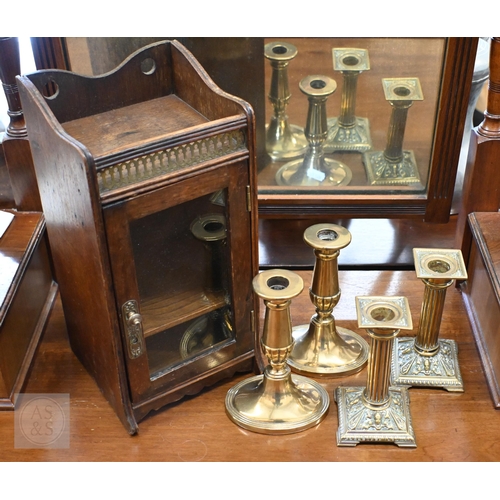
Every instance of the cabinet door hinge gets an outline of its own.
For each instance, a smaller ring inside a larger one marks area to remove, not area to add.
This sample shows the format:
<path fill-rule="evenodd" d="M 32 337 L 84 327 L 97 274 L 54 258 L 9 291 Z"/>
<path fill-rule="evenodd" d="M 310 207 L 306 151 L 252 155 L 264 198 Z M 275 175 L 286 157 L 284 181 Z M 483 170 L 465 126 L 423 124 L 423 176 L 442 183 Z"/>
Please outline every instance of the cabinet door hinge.
<path fill-rule="evenodd" d="M 247 207 L 247 209 L 250 213 L 252 210 L 252 196 L 251 189 L 249 185 L 247 185 L 246 188 Z"/>
<path fill-rule="evenodd" d="M 251 315 L 251 331 L 254 335 L 255 333 L 255 327 L 256 329 L 255 320 L 255 311 L 253 310 L 252 309 L 250 313 Z"/>

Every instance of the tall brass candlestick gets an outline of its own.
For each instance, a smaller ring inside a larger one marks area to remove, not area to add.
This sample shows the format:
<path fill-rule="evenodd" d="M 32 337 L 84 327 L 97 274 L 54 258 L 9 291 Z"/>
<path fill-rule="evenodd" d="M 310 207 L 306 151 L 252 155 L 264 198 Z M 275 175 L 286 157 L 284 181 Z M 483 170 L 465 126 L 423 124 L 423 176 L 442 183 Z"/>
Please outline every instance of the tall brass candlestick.
<path fill-rule="evenodd" d="M 328 135 L 326 109 L 327 98 L 336 90 L 336 82 L 327 76 L 319 75 L 311 75 L 301 80 L 298 88 L 308 97 L 309 105 L 305 133 L 308 143 L 308 147 L 304 157 L 287 163 L 279 169 L 276 175 L 276 181 L 278 185 L 308 186 L 334 186 L 347 185 L 352 178 L 352 171 L 344 164 L 331 158 L 327 158 L 324 154 L 323 145 Z"/>
<path fill-rule="evenodd" d="M 463 384 L 458 361 L 458 348 L 455 340 L 439 339 L 440 328 L 447 289 L 452 285 L 454 279 L 467 279 L 467 273 L 461 251 L 452 249 L 435 249 L 415 248 L 413 252 L 417 277 L 422 280 L 425 286 L 419 328 L 416 338 L 402 337 L 395 342 L 392 358 L 391 378 L 394 384 L 410 386 L 424 386 L 440 388 L 455 392 L 463 392 Z"/>
<path fill-rule="evenodd" d="M 288 362 L 294 371 L 322 376 L 333 376 L 350 374 L 361 370 L 367 362 L 369 348 L 367 342 L 359 335 L 345 328 L 336 326 L 335 319 L 332 313 L 334 308 L 340 300 L 341 293 L 338 277 L 338 257 L 341 250 L 351 243 L 351 233 L 343 227 L 333 224 L 318 224 L 310 227 L 304 232 L 304 241 L 313 248 L 316 258 L 312 281 L 309 294 L 312 302 L 316 308 L 316 313 L 312 318 L 309 325 L 303 325 L 293 328 L 293 334 L 295 345 L 289 358 Z"/>
<path fill-rule="evenodd" d="M 303 289 L 303 281 L 297 274 L 284 270 L 268 270 L 257 275 L 253 281 L 254 292 L 264 300 L 266 308 L 263 334 L 261 342 L 262 348 L 269 361 L 263 375 L 255 376 L 241 382 L 229 390 L 226 397 L 226 411 L 230 419 L 239 426 L 255 432 L 267 434 L 285 434 L 298 432 L 316 425 L 324 418 L 329 406 L 329 395 L 319 383 L 299 375 L 292 375 L 287 363 L 287 359 L 293 347 L 290 307 L 291 299 L 300 294 Z"/>
<path fill-rule="evenodd" d="M 423 100 L 423 95 L 418 78 L 392 78 L 382 80 L 386 100 L 391 104 L 392 110 L 385 151 L 369 151 L 364 153 L 363 159 L 369 184 L 374 185 L 403 185 L 420 182 L 420 177 L 413 151 L 409 150 L 403 150 L 403 144 L 408 112 L 414 101 Z"/>
<path fill-rule="evenodd" d="M 268 97 L 273 107 L 274 112 L 266 131 L 266 150 L 270 157 L 276 161 L 288 160 L 304 155 L 307 148 L 307 141 L 305 137 L 303 128 L 289 123 L 286 111 L 291 95 L 288 80 L 288 65 L 296 56 L 298 52 L 294 45 L 283 42 L 271 42 L 265 45 L 264 52 L 265 56 L 271 63 L 272 70 L 270 91 Z"/>
<path fill-rule="evenodd" d="M 338 387 L 335 391 L 335 399 L 338 405 L 339 427 L 337 433 L 337 446 L 354 446 L 362 442 L 387 442 L 394 443 L 401 447 L 416 447 L 410 414 L 408 389 L 404 387 L 389 387 L 391 353 L 394 340 L 401 329 L 411 330 L 413 326 L 407 298 L 403 297 L 386 297 L 366 296 L 356 298 L 358 326 L 366 329 L 371 338 L 367 383 L 366 387 Z"/>
<path fill-rule="evenodd" d="M 370 134 L 369 119 L 356 117 L 355 113 L 358 77 L 362 72 L 370 69 L 369 57 L 367 49 L 347 48 L 332 48 L 334 70 L 343 73 L 343 85 L 341 101 L 341 109 L 339 117 L 328 119 L 328 136 L 324 146 L 324 152 L 331 153 L 337 151 L 344 151 L 363 152 L 369 150 L 372 146 Z"/>

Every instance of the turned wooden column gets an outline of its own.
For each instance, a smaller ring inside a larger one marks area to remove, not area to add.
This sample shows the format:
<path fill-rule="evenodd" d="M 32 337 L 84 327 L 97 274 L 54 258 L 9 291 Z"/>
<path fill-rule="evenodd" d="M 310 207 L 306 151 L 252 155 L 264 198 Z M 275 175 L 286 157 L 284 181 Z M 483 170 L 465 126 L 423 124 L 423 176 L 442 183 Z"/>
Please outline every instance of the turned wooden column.
<path fill-rule="evenodd" d="M 491 41 L 490 56 L 490 71 L 488 91 L 487 107 L 484 120 L 479 126 L 472 129 L 471 134 L 469 151 L 464 178 L 462 205 L 459 210 L 456 237 L 456 246 L 461 249 L 466 263 L 468 262 L 472 238 L 471 232 L 467 222 L 468 215 L 473 212 L 497 212 L 500 206 L 500 170 L 499 166 L 500 150 L 500 37 L 493 37 Z"/>
<path fill-rule="evenodd" d="M 7 100 L 10 121 L 3 142 L 3 148 L 12 188 L 16 208 L 23 211 L 42 211 L 41 203 L 35 174 L 29 141 L 16 80 L 16 76 L 20 74 L 20 57 L 18 40 L 15 36 L 7 38 L 0 38 L 0 77 Z"/>

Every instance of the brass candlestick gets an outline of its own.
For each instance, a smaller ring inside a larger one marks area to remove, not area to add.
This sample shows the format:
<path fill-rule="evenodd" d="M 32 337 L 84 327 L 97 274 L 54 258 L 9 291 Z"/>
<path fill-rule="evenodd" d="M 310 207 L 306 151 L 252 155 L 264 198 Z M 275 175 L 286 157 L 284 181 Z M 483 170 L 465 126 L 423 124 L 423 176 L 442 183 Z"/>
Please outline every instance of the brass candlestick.
<path fill-rule="evenodd" d="M 276 181 L 278 185 L 310 186 L 338 186 L 348 184 L 352 178 L 352 172 L 346 165 L 338 161 L 324 157 L 323 145 L 328 135 L 326 112 L 326 102 L 328 98 L 336 89 L 336 82 L 327 76 L 313 75 L 302 79 L 299 85 L 300 90 L 308 97 L 309 105 L 305 133 L 308 143 L 308 147 L 304 157 L 287 163 L 279 169 L 276 175 Z"/>
<path fill-rule="evenodd" d="M 268 97 L 273 107 L 274 113 L 266 130 L 266 150 L 271 158 L 276 161 L 288 160 L 304 155 L 307 148 L 307 141 L 305 137 L 303 128 L 289 123 L 286 109 L 291 96 L 288 81 L 288 66 L 291 60 L 295 58 L 298 51 L 294 45 L 283 42 L 271 42 L 265 45 L 264 52 L 265 56 L 271 63 L 272 71 L 270 92 Z"/>
<path fill-rule="evenodd" d="M 209 296 L 223 296 L 225 304 L 230 304 L 226 261 L 227 241 L 226 218 L 222 213 L 209 213 L 198 217 L 191 223 L 190 228 L 191 232 L 195 238 L 203 243 L 205 251 L 204 256 L 205 260 L 203 289 L 205 294 Z M 216 344 L 234 336 L 231 309 L 228 305 L 200 317 L 191 323 L 182 336 L 180 344 L 180 353 L 183 360 L 212 347 Z"/>
<path fill-rule="evenodd" d="M 343 87 L 341 99 L 341 109 L 339 117 L 328 119 L 328 136 L 324 146 L 324 152 L 331 153 L 338 151 L 364 152 L 372 148 L 369 122 L 367 118 L 356 117 L 355 113 L 358 77 L 362 72 L 370 69 L 369 57 L 367 49 L 349 48 L 332 48 L 334 70 L 343 73 Z"/>
<path fill-rule="evenodd" d="M 363 159 L 369 184 L 374 185 L 403 185 L 420 182 L 420 177 L 413 151 L 409 150 L 402 150 L 408 112 L 414 101 L 424 100 L 419 78 L 392 78 L 382 80 L 386 100 L 391 104 L 392 110 L 386 147 L 384 151 L 369 151 L 363 154 Z"/>
<path fill-rule="evenodd" d="M 356 297 L 358 327 L 366 329 L 371 338 L 367 383 L 366 387 L 338 387 L 335 391 L 335 399 L 338 405 L 339 427 L 337 433 L 337 446 L 354 446 L 362 442 L 387 442 L 394 443 L 401 447 L 416 447 L 411 420 L 408 389 L 404 387 L 389 387 L 390 363 L 393 341 L 401 329 L 411 330 L 413 326 L 407 298 L 403 297 L 373 297 Z"/>
<path fill-rule="evenodd" d="M 286 363 L 293 346 L 291 331 L 290 307 L 291 299 L 300 294 L 303 288 L 303 281 L 297 274 L 284 270 L 268 270 L 257 275 L 253 281 L 254 292 L 263 299 L 266 307 L 263 335 L 261 342 L 262 348 L 269 361 L 263 375 L 255 376 L 241 382 L 229 390 L 226 397 L 226 410 L 230 419 L 239 426 L 252 431 L 267 434 L 285 434 L 298 432 L 316 425 L 324 418 L 329 406 L 329 395 L 319 383 L 298 375 L 293 375 Z"/>
<path fill-rule="evenodd" d="M 343 227 L 332 224 L 319 224 L 309 227 L 304 233 L 304 241 L 313 248 L 316 258 L 311 287 L 309 292 L 310 298 L 316 309 L 316 313 L 312 318 L 309 325 L 303 325 L 293 328 L 293 335 L 295 344 L 288 361 L 293 370 L 302 373 L 315 374 L 319 376 L 331 376 L 351 374 L 361 370 L 367 362 L 369 347 L 366 341 L 359 335 L 345 328 L 337 327 L 332 313 L 334 308 L 340 300 L 341 293 L 338 277 L 338 258 L 341 249 L 350 244 L 351 240 L 351 233 Z"/>
<path fill-rule="evenodd" d="M 213 214 L 206 214 L 195 219 L 191 224 L 190 228 L 193 236 L 204 244 L 205 248 L 206 263 L 205 268 L 206 273 L 205 278 L 204 289 L 208 292 L 227 291 L 226 258 L 227 233 L 226 230 L 226 220 L 224 215 L 215 213 Z"/>
<path fill-rule="evenodd" d="M 452 249 L 435 249 L 415 248 L 413 252 L 417 277 L 422 280 L 425 286 L 419 328 L 416 338 L 400 338 L 395 342 L 393 354 L 391 375 L 394 384 L 410 386 L 424 386 L 438 388 L 443 388 L 449 391 L 460 392 L 464 391 L 458 360 L 458 347 L 454 340 L 438 339 L 447 289 L 452 285 L 454 279 L 467 279 L 467 273 L 461 251 Z"/>

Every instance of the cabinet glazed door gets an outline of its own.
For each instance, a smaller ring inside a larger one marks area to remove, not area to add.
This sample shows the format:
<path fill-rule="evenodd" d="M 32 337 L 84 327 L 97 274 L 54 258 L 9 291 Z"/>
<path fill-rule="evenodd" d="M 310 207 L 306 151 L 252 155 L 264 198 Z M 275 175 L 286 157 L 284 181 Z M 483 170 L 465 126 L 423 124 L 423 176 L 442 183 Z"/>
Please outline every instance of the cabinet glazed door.
<path fill-rule="evenodd" d="M 253 334 L 251 330 L 252 301 L 251 232 L 250 214 L 247 209 L 246 190 L 248 179 L 246 161 L 227 165 L 105 208 L 105 221 L 118 309 L 133 401 L 138 402 L 160 392 L 169 391 L 208 371 L 216 370 L 236 357 L 253 349 Z"/>

